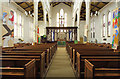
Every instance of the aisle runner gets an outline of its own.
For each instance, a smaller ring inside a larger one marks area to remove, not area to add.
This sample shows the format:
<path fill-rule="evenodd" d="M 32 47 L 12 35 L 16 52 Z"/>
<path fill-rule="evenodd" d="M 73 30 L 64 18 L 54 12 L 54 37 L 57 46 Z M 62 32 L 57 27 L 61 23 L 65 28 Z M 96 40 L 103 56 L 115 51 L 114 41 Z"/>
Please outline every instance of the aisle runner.
<path fill-rule="evenodd" d="M 46 77 L 48 78 L 53 77 L 71 77 L 71 78 L 75 77 L 74 73 L 70 64 L 69 56 L 68 55 L 65 47 L 58 47 L 57 51 L 56 52 L 55 56 L 49 70 Z"/>

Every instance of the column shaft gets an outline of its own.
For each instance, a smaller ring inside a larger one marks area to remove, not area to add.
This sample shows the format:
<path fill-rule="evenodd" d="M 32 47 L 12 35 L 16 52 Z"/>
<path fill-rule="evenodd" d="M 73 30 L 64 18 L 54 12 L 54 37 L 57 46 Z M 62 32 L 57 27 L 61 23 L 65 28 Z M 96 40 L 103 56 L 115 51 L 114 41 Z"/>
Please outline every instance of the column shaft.
<path fill-rule="evenodd" d="M 90 24 L 90 1 L 86 0 L 86 20 L 85 33 L 86 38 L 87 36 L 87 42 L 90 36 L 88 35 Z"/>
<path fill-rule="evenodd" d="M 2 1 L 0 1 L 0 46 L 2 46 L 2 23 L 3 25 L 2 20 Z"/>
<path fill-rule="evenodd" d="M 46 14 L 47 14 L 45 10 L 46 9 L 42 9 L 44 10 L 44 36 L 46 33 L 47 22 L 46 17 L 47 19 Z"/>
<path fill-rule="evenodd" d="M 38 21 L 38 2 L 34 0 L 34 21 L 35 33 L 35 42 L 37 42 L 37 33 Z"/>

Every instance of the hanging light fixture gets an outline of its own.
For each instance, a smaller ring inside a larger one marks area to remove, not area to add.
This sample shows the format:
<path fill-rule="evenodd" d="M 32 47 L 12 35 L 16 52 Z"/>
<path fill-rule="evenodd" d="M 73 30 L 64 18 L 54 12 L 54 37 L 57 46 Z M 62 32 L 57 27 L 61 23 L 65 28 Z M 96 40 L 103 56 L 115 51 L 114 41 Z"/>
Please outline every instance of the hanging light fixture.
<path fill-rule="evenodd" d="M 95 15 L 96 17 L 96 12 Z"/>
<path fill-rule="evenodd" d="M 25 11 L 25 15 L 28 15 L 27 11 Z"/>
<path fill-rule="evenodd" d="M 34 13 L 31 14 L 34 16 Z"/>
<path fill-rule="evenodd" d="M 96 11 L 95 13 L 97 14 L 99 12 Z"/>
<path fill-rule="evenodd" d="M 93 15 L 92 11 L 91 13 L 91 17 Z"/>
<path fill-rule="evenodd" d="M 31 14 L 30 10 L 29 13 L 30 14 Z"/>
<path fill-rule="evenodd" d="M 100 14 L 99 10 L 98 12 L 98 16 Z"/>

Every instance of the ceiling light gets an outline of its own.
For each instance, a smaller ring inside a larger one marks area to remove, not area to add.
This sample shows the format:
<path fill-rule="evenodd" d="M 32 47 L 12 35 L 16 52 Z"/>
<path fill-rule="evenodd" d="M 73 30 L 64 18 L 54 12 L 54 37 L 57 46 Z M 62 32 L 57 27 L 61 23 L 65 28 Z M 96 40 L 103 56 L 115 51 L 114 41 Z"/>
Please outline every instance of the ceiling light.
<path fill-rule="evenodd" d="M 30 10 L 29 13 L 30 14 L 31 14 Z"/>
<path fill-rule="evenodd" d="M 27 11 L 25 11 L 25 14 L 28 15 Z"/>
<path fill-rule="evenodd" d="M 96 14 L 95 15 L 96 17 Z"/>
<path fill-rule="evenodd" d="M 91 17 L 93 15 L 92 11 L 91 13 Z"/>
<path fill-rule="evenodd" d="M 31 14 L 34 16 L 34 13 Z"/>
<path fill-rule="evenodd" d="M 97 14 L 99 12 L 96 11 L 95 13 Z"/>

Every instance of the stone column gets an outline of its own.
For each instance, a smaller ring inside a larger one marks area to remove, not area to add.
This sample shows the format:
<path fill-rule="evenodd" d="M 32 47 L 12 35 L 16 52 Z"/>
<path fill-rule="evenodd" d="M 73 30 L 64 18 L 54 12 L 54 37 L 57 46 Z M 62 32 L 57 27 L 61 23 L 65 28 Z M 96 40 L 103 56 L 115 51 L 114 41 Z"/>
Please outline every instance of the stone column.
<path fill-rule="evenodd" d="M 119 2 L 120 2 L 119 0 L 116 0 L 116 7 L 117 9 L 119 5 L 120 6 L 118 3 Z"/>
<path fill-rule="evenodd" d="M 0 0 L 0 56 L 2 56 L 2 23 L 3 25 L 2 20 L 2 1 Z M 2 61 L 0 61 L 0 66 L 2 66 Z M 3 71 L 1 70 L 0 70 L 1 73 Z M 2 79 L 2 77 L 0 77 L 0 79 Z"/>
<path fill-rule="evenodd" d="M 47 19 L 46 15 L 47 13 L 43 7 L 44 13 L 44 35 L 46 35 L 46 30 L 47 24 L 47 20 L 46 17 Z"/>
<path fill-rule="evenodd" d="M 79 2 L 79 8 L 77 12 L 77 28 L 78 26 L 77 33 L 77 40 L 80 41 L 80 15 L 82 4 L 82 2 Z"/>
<path fill-rule="evenodd" d="M 37 32 L 38 20 L 38 0 L 34 0 L 34 22 L 35 34 L 35 42 L 37 42 Z"/>
<path fill-rule="evenodd" d="M 83 35 L 87 37 L 87 41 L 89 41 L 89 37 L 90 37 L 89 33 L 90 21 L 90 0 L 86 0 L 86 23 L 84 32 L 85 34 Z"/>
<path fill-rule="evenodd" d="M 118 1 L 118 7 L 120 7 L 120 1 Z"/>
<path fill-rule="evenodd" d="M 3 25 L 2 20 L 2 1 L 0 0 L 0 48 L 2 45 L 2 23 Z"/>
<path fill-rule="evenodd" d="M 77 24 L 78 30 L 77 28 L 78 33 L 77 36 L 77 40 L 80 41 L 80 33 L 79 35 L 80 31 L 80 10 L 78 10 L 77 15 Z"/>
<path fill-rule="evenodd" d="M 49 20 L 49 27 L 51 27 L 52 26 L 51 21 L 51 14 L 52 6 L 50 6 L 50 9 L 48 13 L 49 17 L 48 16 Z"/>

